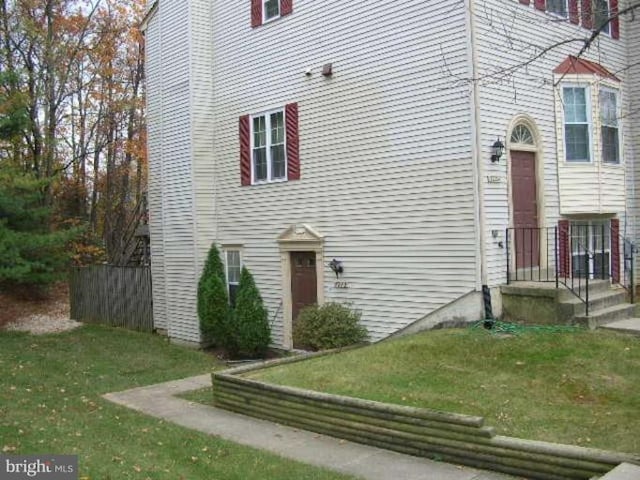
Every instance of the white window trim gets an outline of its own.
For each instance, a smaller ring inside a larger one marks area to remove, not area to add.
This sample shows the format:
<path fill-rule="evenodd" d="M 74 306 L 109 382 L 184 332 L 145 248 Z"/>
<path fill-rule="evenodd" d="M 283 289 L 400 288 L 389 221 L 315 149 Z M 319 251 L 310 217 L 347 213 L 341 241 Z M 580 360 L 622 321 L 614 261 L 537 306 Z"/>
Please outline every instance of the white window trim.
<path fill-rule="evenodd" d="M 621 98 L 619 89 L 606 85 L 601 85 L 598 90 L 598 122 L 600 141 L 600 161 L 604 166 L 619 167 L 624 163 L 622 134 L 623 130 L 621 110 Z M 604 125 L 602 121 L 602 115 L 600 111 L 600 105 L 599 96 L 601 91 L 613 93 L 616 98 L 616 114 L 618 121 L 617 130 L 618 128 L 618 162 L 605 162 L 602 154 L 603 147 L 602 128 Z"/>
<path fill-rule="evenodd" d="M 266 4 L 268 0 L 261 0 L 262 2 L 262 23 L 265 24 L 273 21 L 278 19 L 282 16 L 281 9 L 281 4 L 279 0 L 278 2 L 278 15 L 268 18 L 266 16 Z"/>
<path fill-rule="evenodd" d="M 286 112 L 284 107 L 281 107 L 250 115 L 250 143 L 251 181 L 252 185 L 260 185 L 265 184 L 287 182 L 288 178 L 287 136 L 286 123 Z M 283 116 L 284 140 L 283 144 L 284 148 L 284 177 L 275 179 L 272 178 L 271 141 L 271 125 L 270 114 L 282 112 Z M 256 180 L 255 172 L 254 149 L 254 118 L 265 116 L 266 140 L 267 180 Z"/>
<path fill-rule="evenodd" d="M 560 99 L 562 111 L 562 139 L 564 155 L 564 163 L 570 165 L 578 165 L 593 164 L 594 160 L 594 148 L 593 125 L 593 112 L 591 94 L 592 84 L 568 82 L 564 82 L 560 84 Z M 564 98 L 564 88 L 580 88 L 585 89 L 586 107 L 586 112 L 588 128 L 588 136 L 589 156 L 588 160 L 567 160 L 566 133 L 566 113 Z"/>

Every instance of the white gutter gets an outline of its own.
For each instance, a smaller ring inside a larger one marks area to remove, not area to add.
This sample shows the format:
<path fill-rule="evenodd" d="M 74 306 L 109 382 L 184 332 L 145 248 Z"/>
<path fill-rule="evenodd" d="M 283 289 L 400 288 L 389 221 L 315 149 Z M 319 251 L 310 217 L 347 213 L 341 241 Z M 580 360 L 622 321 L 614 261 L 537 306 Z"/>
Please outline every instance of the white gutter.
<path fill-rule="evenodd" d="M 465 0 L 467 24 L 466 26 L 469 33 L 467 42 L 468 60 L 471 72 L 471 106 L 473 113 L 471 117 L 471 131 L 472 137 L 471 150 L 474 167 L 474 179 L 475 183 L 474 196 L 476 207 L 475 216 L 476 236 L 479 240 L 476 250 L 476 289 L 481 290 L 482 285 L 488 284 L 484 206 L 484 165 L 482 155 L 483 150 L 481 141 L 480 122 L 480 111 L 479 88 L 476 80 L 478 76 L 478 68 L 475 26 L 475 0 Z"/>

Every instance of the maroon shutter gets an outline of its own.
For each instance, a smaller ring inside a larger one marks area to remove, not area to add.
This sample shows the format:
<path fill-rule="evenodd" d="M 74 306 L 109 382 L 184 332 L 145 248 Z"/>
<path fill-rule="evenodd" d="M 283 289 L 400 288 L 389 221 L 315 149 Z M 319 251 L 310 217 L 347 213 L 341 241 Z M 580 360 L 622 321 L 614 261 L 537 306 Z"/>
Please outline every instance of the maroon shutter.
<path fill-rule="evenodd" d="M 299 180 L 300 178 L 299 140 L 298 127 L 298 107 L 297 103 L 286 104 L 285 111 L 286 133 L 287 170 L 287 176 L 289 181 L 294 180 Z"/>
<path fill-rule="evenodd" d="M 581 0 L 582 26 L 588 29 L 592 29 L 593 27 L 592 0 Z"/>
<path fill-rule="evenodd" d="M 280 0 L 280 14 L 281 16 L 285 16 L 291 14 L 293 10 L 293 0 Z"/>
<path fill-rule="evenodd" d="M 611 37 L 614 39 L 619 39 L 620 34 L 619 31 L 619 21 L 618 0 L 610 0 L 610 16 L 611 20 L 610 23 Z"/>
<path fill-rule="evenodd" d="M 246 186 L 251 185 L 251 173 L 250 128 L 250 118 L 248 114 L 244 116 L 240 117 L 239 124 L 240 155 L 240 171 L 241 185 Z"/>
<path fill-rule="evenodd" d="M 571 23 L 578 25 L 579 23 L 578 1 L 579 0 L 569 0 L 568 6 L 569 10 L 569 19 Z"/>
<path fill-rule="evenodd" d="M 619 226 L 619 219 L 615 218 L 611 220 L 611 275 L 613 283 L 620 283 L 620 249 Z"/>
<path fill-rule="evenodd" d="M 252 0 L 251 5 L 251 26 L 254 28 L 260 26 L 262 23 L 262 0 Z"/>
<path fill-rule="evenodd" d="M 530 0 L 519 0 L 520 3 L 526 5 L 530 5 Z"/>
<path fill-rule="evenodd" d="M 558 268 L 559 276 L 565 278 L 569 277 L 571 252 L 570 249 L 570 243 L 569 220 L 558 220 L 558 227 Z"/>
<path fill-rule="evenodd" d="M 536 9 L 538 10 L 545 11 L 546 7 L 546 1 L 544 0 L 534 0 L 534 4 Z"/>

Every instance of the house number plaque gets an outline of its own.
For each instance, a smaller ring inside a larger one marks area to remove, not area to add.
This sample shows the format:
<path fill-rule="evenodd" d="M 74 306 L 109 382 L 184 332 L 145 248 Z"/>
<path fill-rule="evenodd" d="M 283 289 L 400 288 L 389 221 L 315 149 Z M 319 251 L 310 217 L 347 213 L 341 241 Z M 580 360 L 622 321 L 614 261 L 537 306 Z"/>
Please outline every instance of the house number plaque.
<path fill-rule="evenodd" d="M 334 283 L 334 287 L 337 289 L 348 289 L 349 287 L 348 282 L 341 281 L 337 281 Z"/>
<path fill-rule="evenodd" d="M 497 184 L 502 183 L 502 178 L 499 176 L 487 176 L 487 181 L 488 183 Z"/>

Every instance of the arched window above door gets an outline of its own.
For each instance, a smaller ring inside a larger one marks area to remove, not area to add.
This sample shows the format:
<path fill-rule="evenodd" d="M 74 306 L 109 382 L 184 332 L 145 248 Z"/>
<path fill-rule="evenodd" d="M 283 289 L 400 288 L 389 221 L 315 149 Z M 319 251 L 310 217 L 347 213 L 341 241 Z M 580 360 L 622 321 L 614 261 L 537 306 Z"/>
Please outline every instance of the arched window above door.
<path fill-rule="evenodd" d="M 513 130 L 510 139 L 510 143 L 512 144 L 529 145 L 534 146 L 535 144 L 533 135 L 530 129 L 526 125 L 522 124 L 518 124 Z"/>

